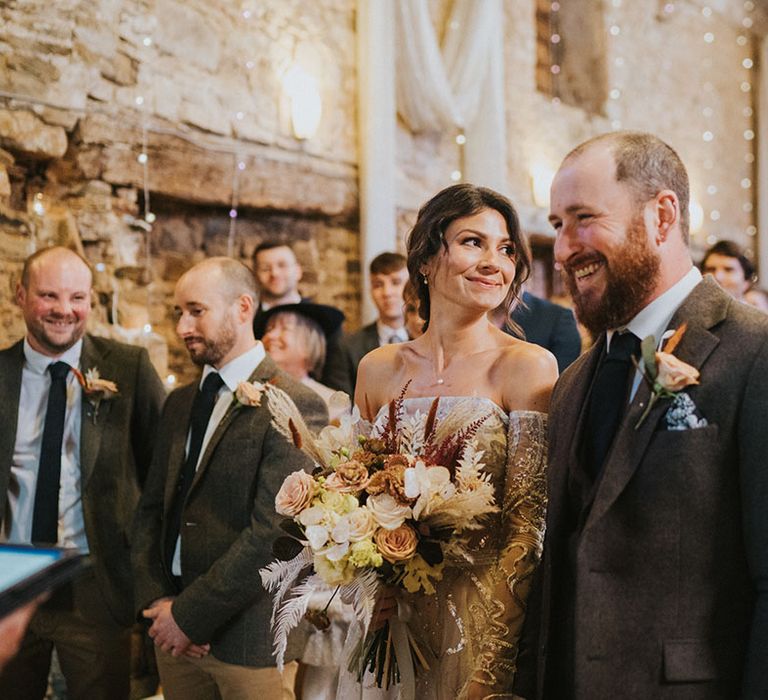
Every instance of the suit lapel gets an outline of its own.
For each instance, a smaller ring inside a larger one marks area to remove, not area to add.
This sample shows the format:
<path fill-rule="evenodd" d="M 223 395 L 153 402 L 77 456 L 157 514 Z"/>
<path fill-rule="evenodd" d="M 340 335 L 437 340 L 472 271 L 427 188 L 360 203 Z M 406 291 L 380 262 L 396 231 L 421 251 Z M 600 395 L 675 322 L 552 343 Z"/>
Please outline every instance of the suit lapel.
<path fill-rule="evenodd" d="M 3 399 L 0 404 L 0 504 L 4 503 L 6 497 L 15 447 L 22 374 L 24 358 L 23 351 L 23 341 L 20 341 L 0 354 L 0 376 L 3 382 L 4 394 Z M 0 521 L 2 518 L 2 510 L 0 510 Z"/>
<path fill-rule="evenodd" d="M 635 428 L 650 400 L 651 393 L 647 383 L 643 381 L 625 415 L 608 456 L 600 484 L 584 530 L 601 518 L 620 495 L 639 466 L 660 420 L 670 405 L 670 401 L 665 399 L 658 400 L 639 428 Z M 668 326 L 676 329 L 684 322 L 688 324 L 686 331 L 675 353 L 678 358 L 700 370 L 719 343 L 719 338 L 708 330 L 724 319 L 731 301 L 712 279 L 705 279 L 690 294 L 676 312 Z"/>
<path fill-rule="evenodd" d="M 550 424 L 557 434 L 551 438 L 557 447 L 550 457 L 550 463 L 568 465 L 563 469 L 550 471 L 550 499 L 559 503 L 568 497 L 568 480 L 571 470 L 580 468 L 579 447 L 586 414 L 586 404 L 598 361 L 602 354 L 605 344 L 605 336 L 602 336 L 584 356 L 576 361 L 560 379 L 562 387 L 558 387 L 559 401 L 557 420 Z M 563 511 L 559 505 L 553 505 L 549 510 L 554 515 Z M 558 439 L 558 436 L 575 436 L 575 439 Z"/>
<path fill-rule="evenodd" d="M 164 498 L 164 509 L 166 513 L 170 512 L 174 500 L 176 496 L 181 471 L 184 466 L 186 445 L 191 417 L 192 406 L 199 384 L 199 380 L 180 389 L 179 407 L 170 438 L 170 442 Z"/>
<path fill-rule="evenodd" d="M 101 426 L 94 412 L 95 408 L 89 400 L 83 390 L 81 401 L 80 465 L 82 484 L 83 489 L 92 475 L 99 449 L 101 436 Z M 83 374 L 91 368 L 101 369 L 104 364 L 104 359 L 91 341 L 88 335 L 84 335 L 83 344 L 80 360 L 80 370 Z M 104 409 L 102 404 L 100 411 Z"/>
<path fill-rule="evenodd" d="M 247 408 L 242 406 L 234 397 L 225 414 L 217 426 L 206 447 L 200 461 L 190 488 L 190 492 L 194 489 L 209 465 L 212 455 L 234 420 L 241 410 L 265 410 L 265 407 Z M 267 355 L 250 376 L 248 381 L 266 383 L 273 379 L 278 370 L 277 366 Z"/>

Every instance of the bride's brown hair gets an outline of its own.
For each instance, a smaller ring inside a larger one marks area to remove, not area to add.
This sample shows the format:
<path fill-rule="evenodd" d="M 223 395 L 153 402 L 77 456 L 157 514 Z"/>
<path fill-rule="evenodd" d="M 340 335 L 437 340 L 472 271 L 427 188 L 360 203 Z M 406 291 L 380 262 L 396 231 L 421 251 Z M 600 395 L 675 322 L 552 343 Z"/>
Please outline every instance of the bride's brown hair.
<path fill-rule="evenodd" d="M 423 266 L 437 254 L 441 247 L 448 250 L 444 235 L 448 226 L 457 219 L 474 215 L 485 209 L 495 210 L 504 218 L 514 250 L 515 260 L 515 276 L 503 304 L 507 317 L 518 302 L 521 287 L 530 274 L 531 256 L 528 243 L 521 231 L 517 214 L 510 200 L 491 189 L 464 183 L 445 188 L 423 205 L 418 213 L 417 220 L 408 237 L 407 244 L 407 265 L 411 282 L 416 290 L 419 298 L 419 314 L 425 321 L 425 331 L 429 321 L 430 310 L 429 289 L 422 273 Z"/>

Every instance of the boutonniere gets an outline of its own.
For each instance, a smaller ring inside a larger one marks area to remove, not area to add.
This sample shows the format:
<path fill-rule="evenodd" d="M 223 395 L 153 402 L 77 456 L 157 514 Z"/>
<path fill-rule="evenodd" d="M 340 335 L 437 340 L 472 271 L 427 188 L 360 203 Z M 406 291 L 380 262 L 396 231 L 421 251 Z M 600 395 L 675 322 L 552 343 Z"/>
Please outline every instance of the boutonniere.
<path fill-rule="evenodd" d="M 260 406 L 262 397 L 265 390 L 265 385 L 258 382 L 251 382 L 243 381 L 238 384 L 235 394 L 235 398 L 240 405 L 252 407 Z"/>
<path fill-rule="evenodd" d="M 118 394 L 118 388 L 116 383 L 101 377 L 97 368 L 92 368 L 88 370 L 84 374 L 78 369 L 73 367 L 72 370 L 76 377 L 88 402 L 94 407 L 92 418 L 95 425 L 97 418 L 100 405 L 102 401 L 111 399 Z"/>
<path fill-rule="evenodd" d="M 656 350 L 656 342 L 654 336 L 648 336 L 642 341 L 641 346 L 644 367 L 639 367 L 636 360 L 633 360 L 650 388 L 651 394 L 647 407 L 636 424 L 634 429 L 639 429 L 658 399 L 674 399 L 681 390 L 691 385 L 698 384 L 700 373 L 696 368 L 682 361 L 672 354 L 677 347 L 688 326 L 684 323 L 677 329 L 664 346 L 662 350 Z"/>

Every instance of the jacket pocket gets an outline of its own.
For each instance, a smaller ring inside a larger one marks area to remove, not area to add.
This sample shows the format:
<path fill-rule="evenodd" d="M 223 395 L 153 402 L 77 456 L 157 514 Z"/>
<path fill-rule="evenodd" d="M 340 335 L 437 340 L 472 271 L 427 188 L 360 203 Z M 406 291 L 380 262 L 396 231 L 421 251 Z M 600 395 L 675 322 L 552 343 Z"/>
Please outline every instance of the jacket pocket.
<path fill-rule="evenodd" d="M 684 682 L 707 681 L 717 678 L 717 669 L 711 641 L 700 639 L 684 639 L 680 640 L 664 640 L 663 645 L 664 670 L 665 680 L 671 682 Z"/>

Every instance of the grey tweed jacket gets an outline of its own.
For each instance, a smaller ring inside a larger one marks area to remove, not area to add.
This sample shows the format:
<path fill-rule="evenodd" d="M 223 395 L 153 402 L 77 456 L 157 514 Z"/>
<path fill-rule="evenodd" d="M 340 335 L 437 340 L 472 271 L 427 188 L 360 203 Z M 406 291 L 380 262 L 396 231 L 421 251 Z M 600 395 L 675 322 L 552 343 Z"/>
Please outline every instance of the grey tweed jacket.
<path fill-rule="evenodd" d="M 223 662 L 258 667 L 275 666 L 270 629 L 271 599 L 260 583 L 259 569 L 272 561 L 271 547 L 279 532 L 280 517 L 275 512 L 274 499 L 285 477 L 293 471 L 312 467 L 308 459 L 273 428 L 267 399 L 257 407 L 242 406 L 234 401 L 215 431 L 202 456 L 184 504 L 181 535 L 182 590 L 173 602 L 172 613 L 178 625 L 195 644 L 211 644 L 211 654 Z M 198 385 L 196 381 L 171 393 L 166 404 L 147 486 L 135 518 L 133 563 L 135 570 L 137 615 L 155 599 L 176 595 L 164 549 L 166 518 L 170 511 L 183 462 L 192 404 Z M 250 381 L 271 382 L 289 393 L 310 427 L 316 429 L 327 423 L 327 411 L 321 398 L 280 370 L 268 356 L 255 369 Z"/>

